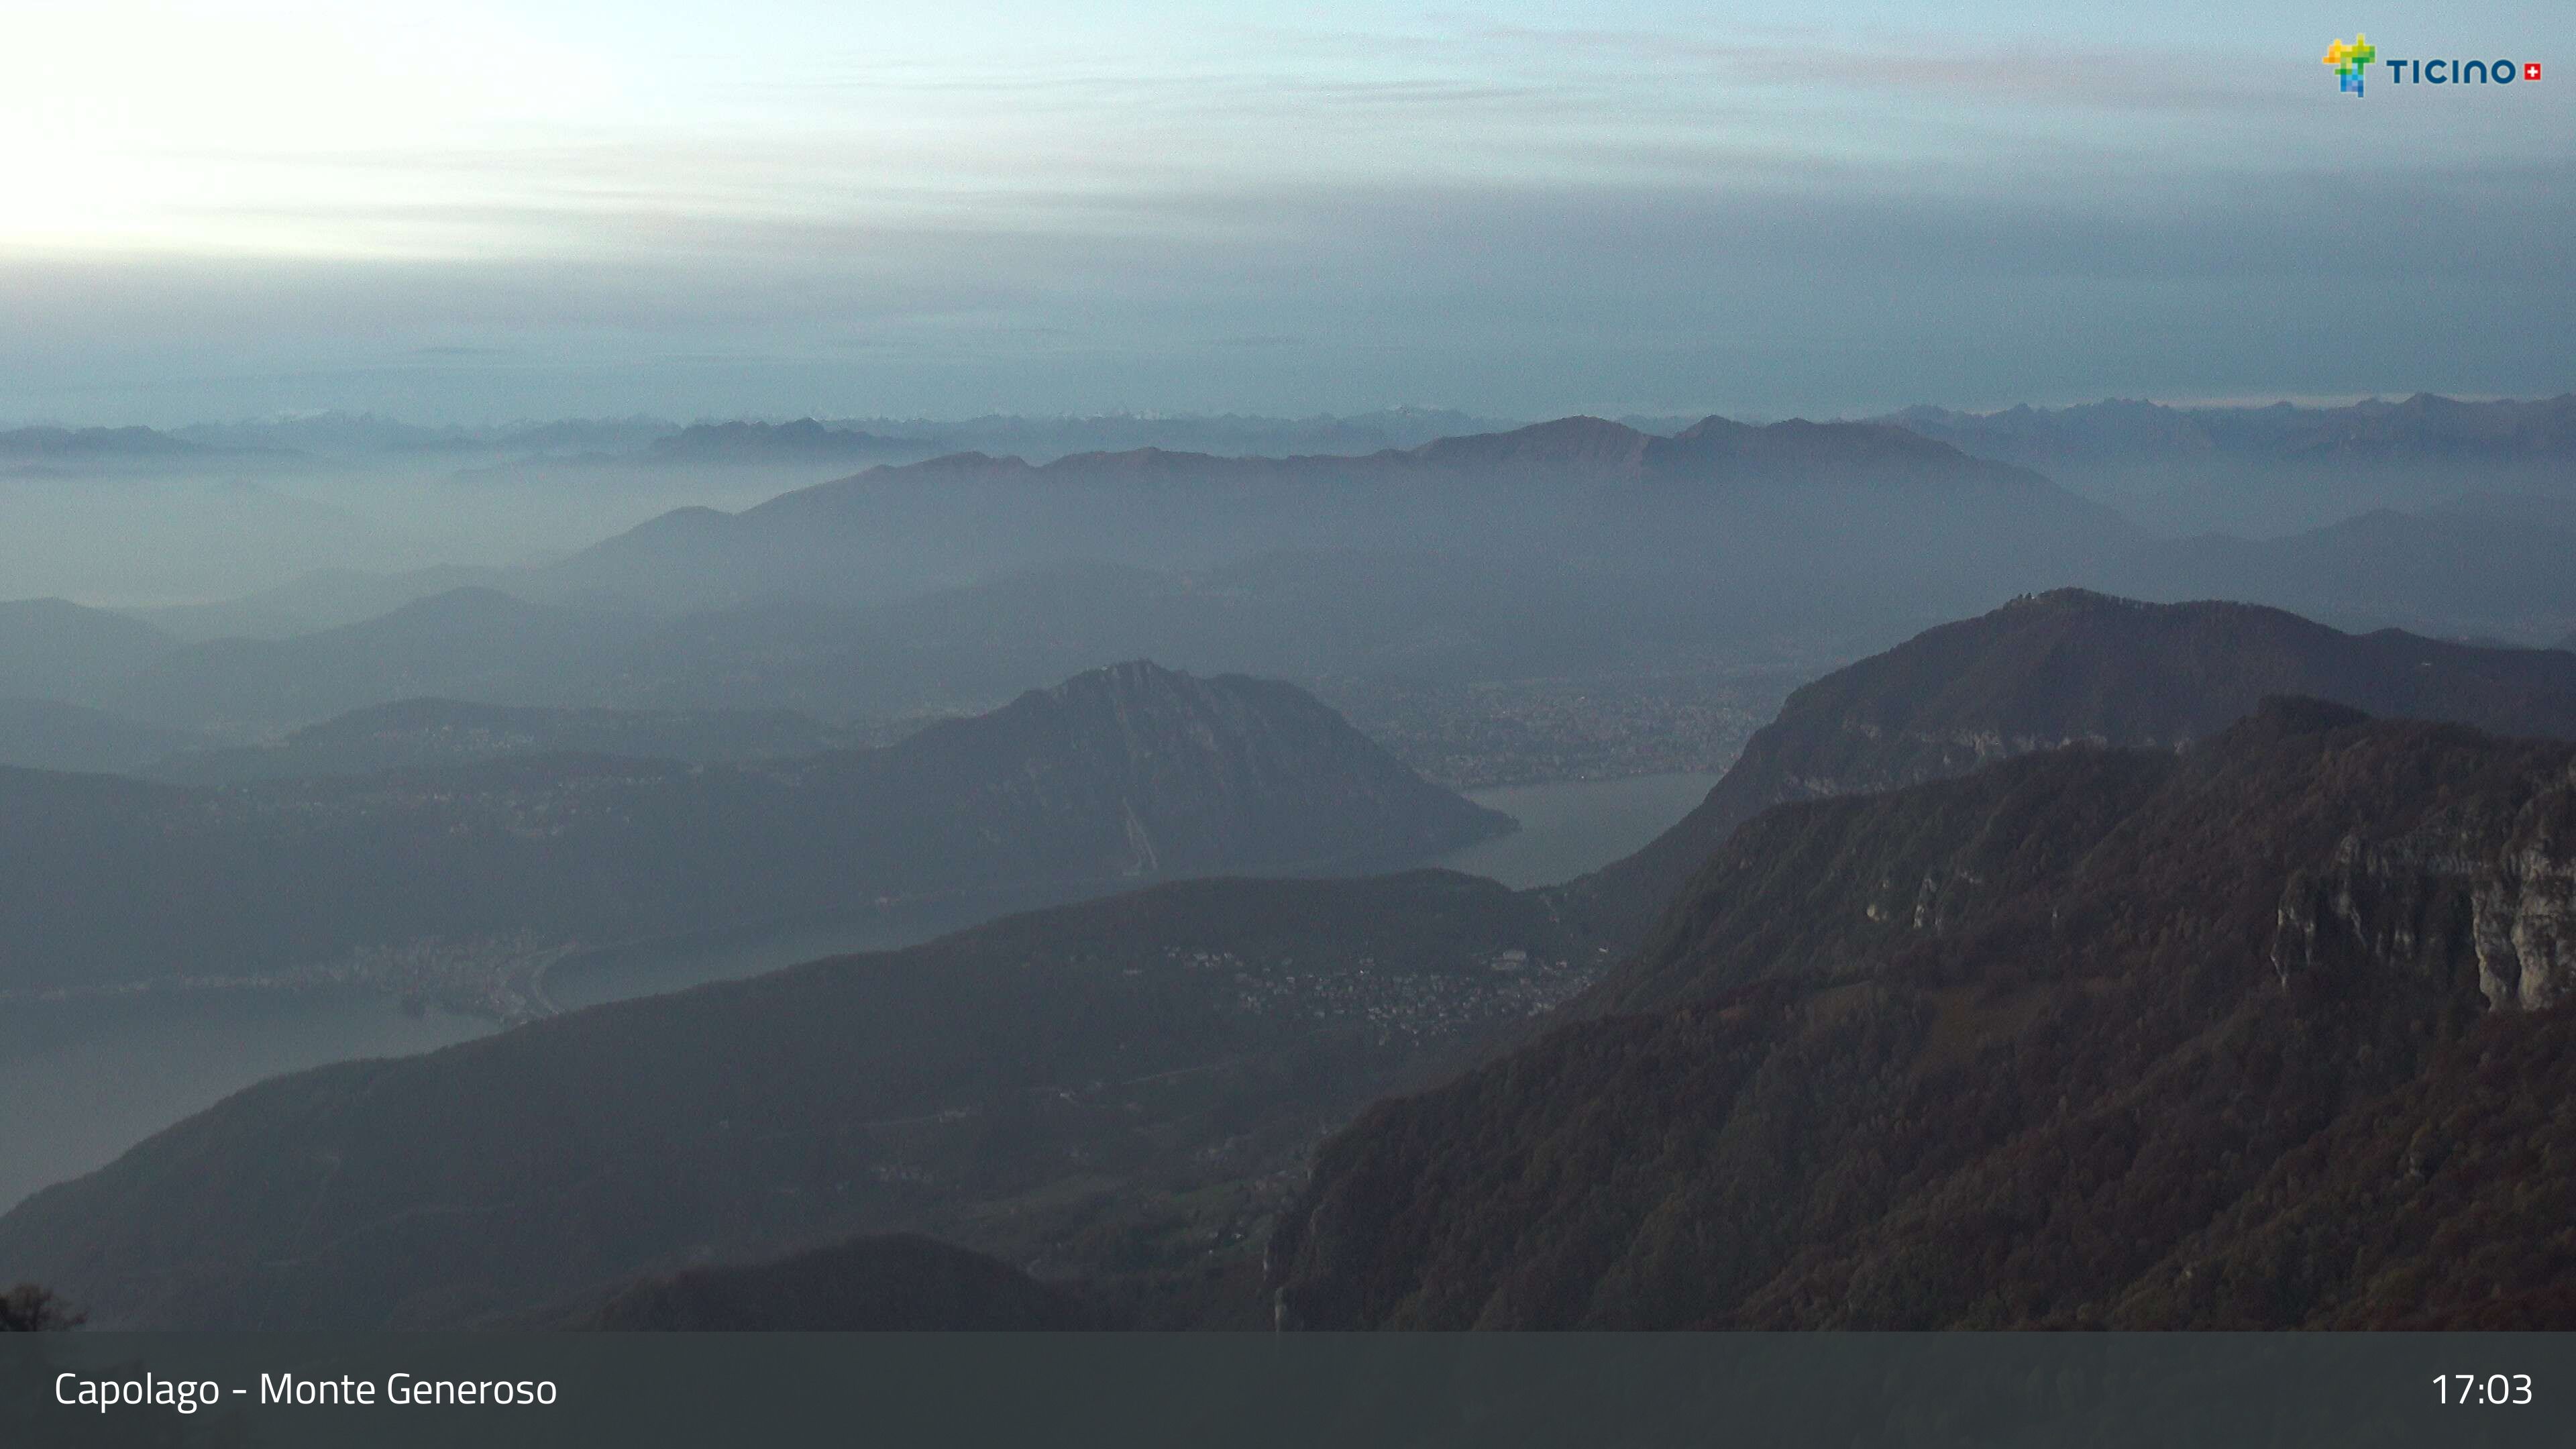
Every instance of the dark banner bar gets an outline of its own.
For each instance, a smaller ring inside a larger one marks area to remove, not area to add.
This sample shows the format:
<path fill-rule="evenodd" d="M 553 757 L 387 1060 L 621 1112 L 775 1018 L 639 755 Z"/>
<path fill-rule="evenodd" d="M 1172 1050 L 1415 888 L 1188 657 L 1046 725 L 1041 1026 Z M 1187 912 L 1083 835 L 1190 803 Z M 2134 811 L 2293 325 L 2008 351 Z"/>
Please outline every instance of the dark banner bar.
<path fill-rule="evenodd" d="M 2576 1335 L 1241 1335 L 78 1335 L 0 1337 L 0 1445 L 538 1445 L 1171 1446 L 1814 1445 L 2289 1446 L 2566 1445 L 2576 1432 Z"/>

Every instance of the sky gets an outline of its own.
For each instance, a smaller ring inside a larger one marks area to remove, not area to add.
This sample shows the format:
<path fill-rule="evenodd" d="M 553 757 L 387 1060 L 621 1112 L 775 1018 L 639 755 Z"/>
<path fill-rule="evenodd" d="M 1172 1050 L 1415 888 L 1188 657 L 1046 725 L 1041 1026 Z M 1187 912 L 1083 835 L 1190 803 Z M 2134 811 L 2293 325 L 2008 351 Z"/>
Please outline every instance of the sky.
<path fill-rule="evenodd" d="M 428 422 L 646 413 L 677 418 L 1100 412 L 1346 412 L 1417 403 L 1525 419 L 1574 412 L 1848 416 L 1906 405 L 2445 393 L 2532 396 L 2568 391 L 2576 306 L 2576 46 L 2561 3 L 2365 6 L 1969 4 L 1137 5 L 837 3 L 150 3 L 5 0 L 0 37 L 0 421 L 160 424 L 345 408 Z M 2389 56 L 2540 60 L 2540 83 L 2337 91 L 2322 52 L 2360 28 Z"/>

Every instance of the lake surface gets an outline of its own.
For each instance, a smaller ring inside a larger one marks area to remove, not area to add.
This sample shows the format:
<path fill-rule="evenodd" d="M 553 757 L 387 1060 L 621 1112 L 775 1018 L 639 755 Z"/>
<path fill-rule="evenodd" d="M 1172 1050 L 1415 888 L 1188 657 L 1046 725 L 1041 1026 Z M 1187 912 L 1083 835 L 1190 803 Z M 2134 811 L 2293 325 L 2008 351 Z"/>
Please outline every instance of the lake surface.
<path fill-rule="evenodd" d="M 490 1032 L 491 1023 L 434 1010 L 412 1015 L 384 995 L 353 990 L 163 992 L 76 1001 L 20 1001 L 0 1005 L 0 1211 L 42 1186 L 96 1170 L 142 1139 L 263 1079 L 336 1061 L 423 1052 Z"/>
<path fill-rule="evenodd" d="M 1438 858 L 1433 864 L 1492 878 L 1517 889 L 1562 883 L 1634 853 L 1697 806 L 1720 776 L 1692 771 L 1603 781 L 1568 782 L 1465 792 L 1477 803 L 1515 816 L 1523 827 L 1516 833 L 1472 845 Z"/>
<path fill-rule="evenodd" d="M 15 1002 L 0 1006 L 0 1212 L 39 1187 L 97 1169 L 146 1137 L 267 1077 L 360 1057 L 397 1056 L 432 1050 L 493 1032 L 493 1023 L 438 1011 L 409 1014 L 388 998 L 358 991 L 166 992 L 66 1002 Z M 598 950 L 558 962 L 547 978 L 548 995 L 568 1009 L 757 974 L 829 955 L 906 947 L 1005 913 L 1048 903 L 1039 897 L 995 897 L 896 912 L 873 911 Z M 1634 852 L 1697 805 L 1717 776 L 1688 773 L 1474 791 L 1469 798 L 1519 818 L 1521 831 L 1448 854 L 1431 863 L 1490 877 L 1516 888 L 1564 882 Z"/>

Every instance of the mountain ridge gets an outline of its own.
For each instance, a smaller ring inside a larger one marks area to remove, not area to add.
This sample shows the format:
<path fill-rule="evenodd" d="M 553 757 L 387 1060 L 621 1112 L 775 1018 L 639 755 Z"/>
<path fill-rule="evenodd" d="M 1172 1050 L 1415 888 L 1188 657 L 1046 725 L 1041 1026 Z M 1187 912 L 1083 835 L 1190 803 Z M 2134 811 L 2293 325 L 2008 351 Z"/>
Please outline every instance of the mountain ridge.
<path fill-rule="evenodd" d="M 1602 419 L 1580 417 L 1354 455 L 1221 456 L 1155 447 L 1061 455 L 1043 463 L 976 450 L 878 467 L 775 497 L 737 513 L 668 513 L 551 567 L 560 587 L 645 598 L 658 585 L 700 600 L 729 601 L 800 590 L 816 597 L 874 597 L 1012 568 L 1076 560 L 1168 566 L 1177 558 L 1213 565 L 1260 539 L 1266 548 L 1451 548 L 1508 556 L 1566 544 L 1566 530 L 1596 537 L 1605 554 L 1674 548 L 1673 532 L 1696 536 L 1785 511 L 1791 522 L 1867 499 L 1967 530 L 1969 518 L 1989 532 L 2080 531 L 2125 537 L 2118 517 L 2036 476 L 1879 423 L 1787 423 L 1756 427 L 1709 419 L 1668 438 Z"/>
<path fill-rule="evenodd" d="M 352 777 L 284 778 L 213 788 L 0 769 L 0 916 L 13 924 L 0 946 L 0 988 L 91 988 L 171 977 L 355 979 L 501 1019 L 544 1013 L 542 963 L 572 946 L 982 894 L 1063 899 L 1123 884 L 1228 872 L 1372 868 L 1407 863 L 1510 828 L 1509 819 L 1426 782 L 1314 698 L 1291 686 L 1233 676 L 1204 680 L 1140 662 L 1092 673 L 976 718 L 948 721 L 887 746 L 733 765 L 568 754 L 493 758 Z"/>
<path fill-rule="evenodd" d="M 2222 602 L 2154 604 L 2073 588 L 2023 597 L 1979 617 L 1942 625 L 1794 691 L 1697 808 L 1643 850 L 1561 890 L 1563 909 L 1591 920 L 1615 948 L 1637 945 L 1640 931 L 1731 832 L 1770 806 L 1797 800 L 1884 790 L 1957 774 L 2012 755 L 2079 742 L 2175 748 L 2215 733 L 2275 694 L 2311 694 L 2386 715 L 2454 720 L 2509 734 L 2576 736 L 2576 659 L 2559 652 L 2485 648 L 2423 638 L 2393 629 L 2356 636 L 2275 608 Z"/>
<path fill-rule="evenodd" d="M 2576 1272 L 2558 1213 L 2576 1124 L 2546 1104 L 2567 1100 L 2576 836 L 2576 746 L 2495 739 L 2456 725 L 2370 721 L 2339 705 L 2285 700 L 2183 753 L 2072 747 L 1884 794 L 1784 805 L 1757 818 L 1699 871 L 1654 944 L 1592 989 L 1602 1008 L 1440 1088 L 1378 1105 L 1328 1145 L 1272 1243 L 1270 1280 L 1284 1323 L 1315 1328 L 2198 1328 L 2556 1326 Z"/>

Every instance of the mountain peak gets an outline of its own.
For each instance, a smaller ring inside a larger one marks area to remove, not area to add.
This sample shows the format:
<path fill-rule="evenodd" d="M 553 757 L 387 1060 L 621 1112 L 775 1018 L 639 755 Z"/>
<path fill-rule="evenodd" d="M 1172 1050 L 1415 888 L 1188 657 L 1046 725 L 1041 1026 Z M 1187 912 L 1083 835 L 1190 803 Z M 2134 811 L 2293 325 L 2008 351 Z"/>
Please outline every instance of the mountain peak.
<path fill-rule="evenodd" d="M 1635 468 L 1652 436 L 1615 421 L 1579 414 L 1502 432 L 1442 439 L 1411 450 L 1411 457 L 1438 467 L 1532 467 Z"/>
<path fill-rule="evenodd" d="M 1097 699 L 1130 701 L 1160 696 L 1173 697 L 1207 688 L 1207 682 L 1185 671 L 1168 669 L 1148 659 L 1138 658 L 1088 670 L 1030 694 L 1058 702 L 1077 703 Z"/>
<path fill-rule="evenodd" d="M 2019 596 L 2002 606 L 2002 610 L 2029 610 L 2079 612 L 2106 610 L 2146 610 L 2157 607 L 2144 602 L 2077 586 L 2067 586 Z"/>
<path fill-rule="evenodd" d="M 1568 888 L 1570 901 L 1602 922 L 1605 935 L 1625 945 L 1737 828 L 1772 806 L 1805 799 L 1878 792 L 1966 773 L 2006 758 L 2081 742 L 2172 750 L 2238 727 L 2281 738 L 2342 727 L 2370 714 L 2466 723 L 2504 735 L 2576 734 L 2576 658 L 2554 651 L 2478 648 L 2390 630 L 2353 636 L 2278 609 L 2223 601 L 2159 605 L 2068 587 L 2020 598 L 1983 616 L 1940 626 L 1798 689 L 1691 814 L 1641 851 Z"/>

